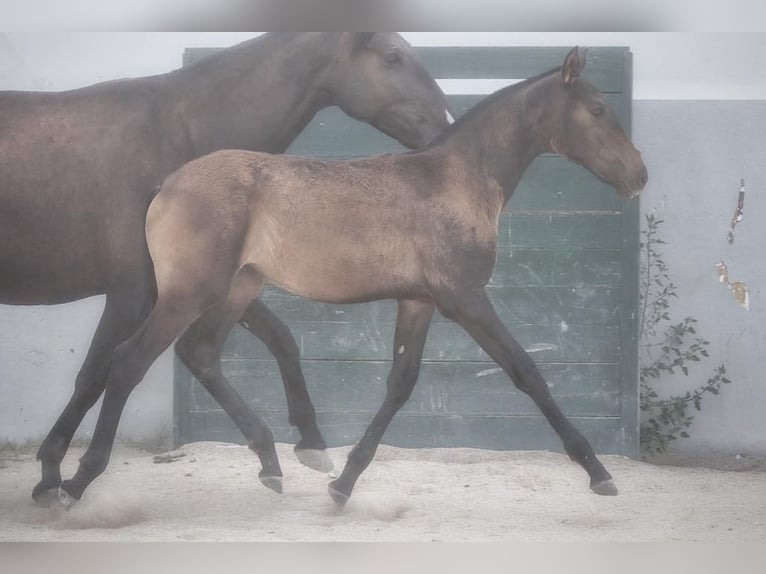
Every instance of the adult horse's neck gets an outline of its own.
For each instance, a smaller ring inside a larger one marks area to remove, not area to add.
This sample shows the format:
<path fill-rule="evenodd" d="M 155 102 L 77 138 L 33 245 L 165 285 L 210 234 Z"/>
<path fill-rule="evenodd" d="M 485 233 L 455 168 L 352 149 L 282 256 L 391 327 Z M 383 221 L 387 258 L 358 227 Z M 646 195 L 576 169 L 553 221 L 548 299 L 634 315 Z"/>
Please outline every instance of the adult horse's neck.
<path fill-rule="evenodd" d="M 321 109 L 333 104 L 329 82 L 345 40 L 340 34 L 299 34 L 277 33 L 255 38 L 173 73 L 171 81 L 175 111 L 184 123 L 195 154 L 200 155 L 222 148 L 235 148 L 282 153 Z"/>
<path fill-rule="evenodd" d="M 471 162 L 483 176 L 490 178 L 502 189 L 502 206 L 506 205 L 525 171 L 538 155 L 552 151 L 550 141 L 560 117 L 557 95 L 559 91 L 560 76 L 557 69 L 518 84 L 505 88 L 486 98 L 465 114 L 431 145 L 439 145 L 458 152 Z"/>

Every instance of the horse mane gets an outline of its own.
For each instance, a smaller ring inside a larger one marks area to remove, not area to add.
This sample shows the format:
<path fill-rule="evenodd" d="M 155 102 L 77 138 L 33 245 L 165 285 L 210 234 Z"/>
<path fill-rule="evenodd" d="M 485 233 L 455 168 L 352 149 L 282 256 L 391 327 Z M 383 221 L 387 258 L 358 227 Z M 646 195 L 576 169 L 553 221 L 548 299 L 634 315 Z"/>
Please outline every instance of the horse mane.
<path fill-rule="evenodd" d="M 498 101 L 511 96 L 517 92 L 523 91 L 533 84 L 561 72 L 562 67 L 559 66 L 547 71 L 526 79 L 520 82 L 507 86 L 496 91 L 484 98 L 468 110 L 453 123 L 443 130 L 441 134 L 434 139 L 425 149 L 429 149 L 442 143 L 460 125 L 466 121 L 470 121 L 475 116 L 480 114 L 486 109 L 493 105 Z"/>

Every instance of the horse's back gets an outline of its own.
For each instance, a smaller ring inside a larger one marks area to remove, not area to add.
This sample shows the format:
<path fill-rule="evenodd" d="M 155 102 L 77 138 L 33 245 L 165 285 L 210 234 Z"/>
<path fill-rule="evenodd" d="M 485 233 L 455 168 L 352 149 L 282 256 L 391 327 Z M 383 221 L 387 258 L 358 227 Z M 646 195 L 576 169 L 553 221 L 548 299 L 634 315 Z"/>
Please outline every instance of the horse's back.
<path fill-rule="evenodd" d="M 64 92 L 0 92 L 0 217 L 0 267 L 8 271 L 0 281 L 0 302 L 34 304 L 64 302 L 103 292 L 112 275 L 123 273 L 107 262 L 116 257 L 126 269 L 141 251 L 143 221 L 149 199 L 159 182 L 160 172 L 153 102 L 143 83 L 124 81 Z"/>

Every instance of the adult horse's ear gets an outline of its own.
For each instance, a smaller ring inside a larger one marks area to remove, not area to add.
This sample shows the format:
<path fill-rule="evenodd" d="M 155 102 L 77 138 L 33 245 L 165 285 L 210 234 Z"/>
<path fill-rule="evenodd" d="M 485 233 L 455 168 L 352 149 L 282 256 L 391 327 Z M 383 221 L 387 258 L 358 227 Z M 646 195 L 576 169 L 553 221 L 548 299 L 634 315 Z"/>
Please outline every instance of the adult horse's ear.
<path fill-rule="evenodd" d="M 575 81 L 580 75 L 585 66 L 587 50 L 574 47 L 566 56 L 562 69 L 562 78 L 565 84 L 569 85 Z"/>
<path fill-rule="evenodd" d="M 372 38 L 376 32 L 354 32 L 354 49 L 360 49 L 365 48 Z"/>

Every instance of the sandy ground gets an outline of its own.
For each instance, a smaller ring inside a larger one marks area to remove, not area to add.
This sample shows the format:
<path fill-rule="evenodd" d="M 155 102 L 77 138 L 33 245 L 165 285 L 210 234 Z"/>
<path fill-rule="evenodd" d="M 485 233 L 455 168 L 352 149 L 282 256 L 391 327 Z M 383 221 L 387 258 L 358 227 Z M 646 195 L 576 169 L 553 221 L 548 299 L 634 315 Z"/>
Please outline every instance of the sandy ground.
<path fill-rule="evenodd" d="M 0 541 L 586 541 L 766 541 L 766 474 L 762 466 L 740 471 L 653 465 L 610 455 L 602 458 L 621 490 L 618 497 L 600 497 L 589 492 L 586 473 L 563 455 L 545 452 L 501 452 L 466 449 L 411 450 L 382 446 L 375 460 L 360 479 L 351 500 L 343 510 L 337 510 L 326 492 L 328 477 L 299 465 L 288 445 L 277 445 L 285 478 L 283 495 L 275 494 L 258 483 L 259 463 L 246 447 L 210 442 L 186 445 L 173 454 L 184 454 L 171 463 L 155 463 L 153 454 L 134 448 L 117 447 L 108 471 L 92 484 L 83 499 L 67 512 L 37 508 L 29 496 L 40 471 L 32 450 L 0 453 Z M 64 465 L 65 476 L 72 474 L 82 450 L 73 448 Z M 348 448 L 333 449 L 330 454 L 338 468 L 344 463 Z"/>

